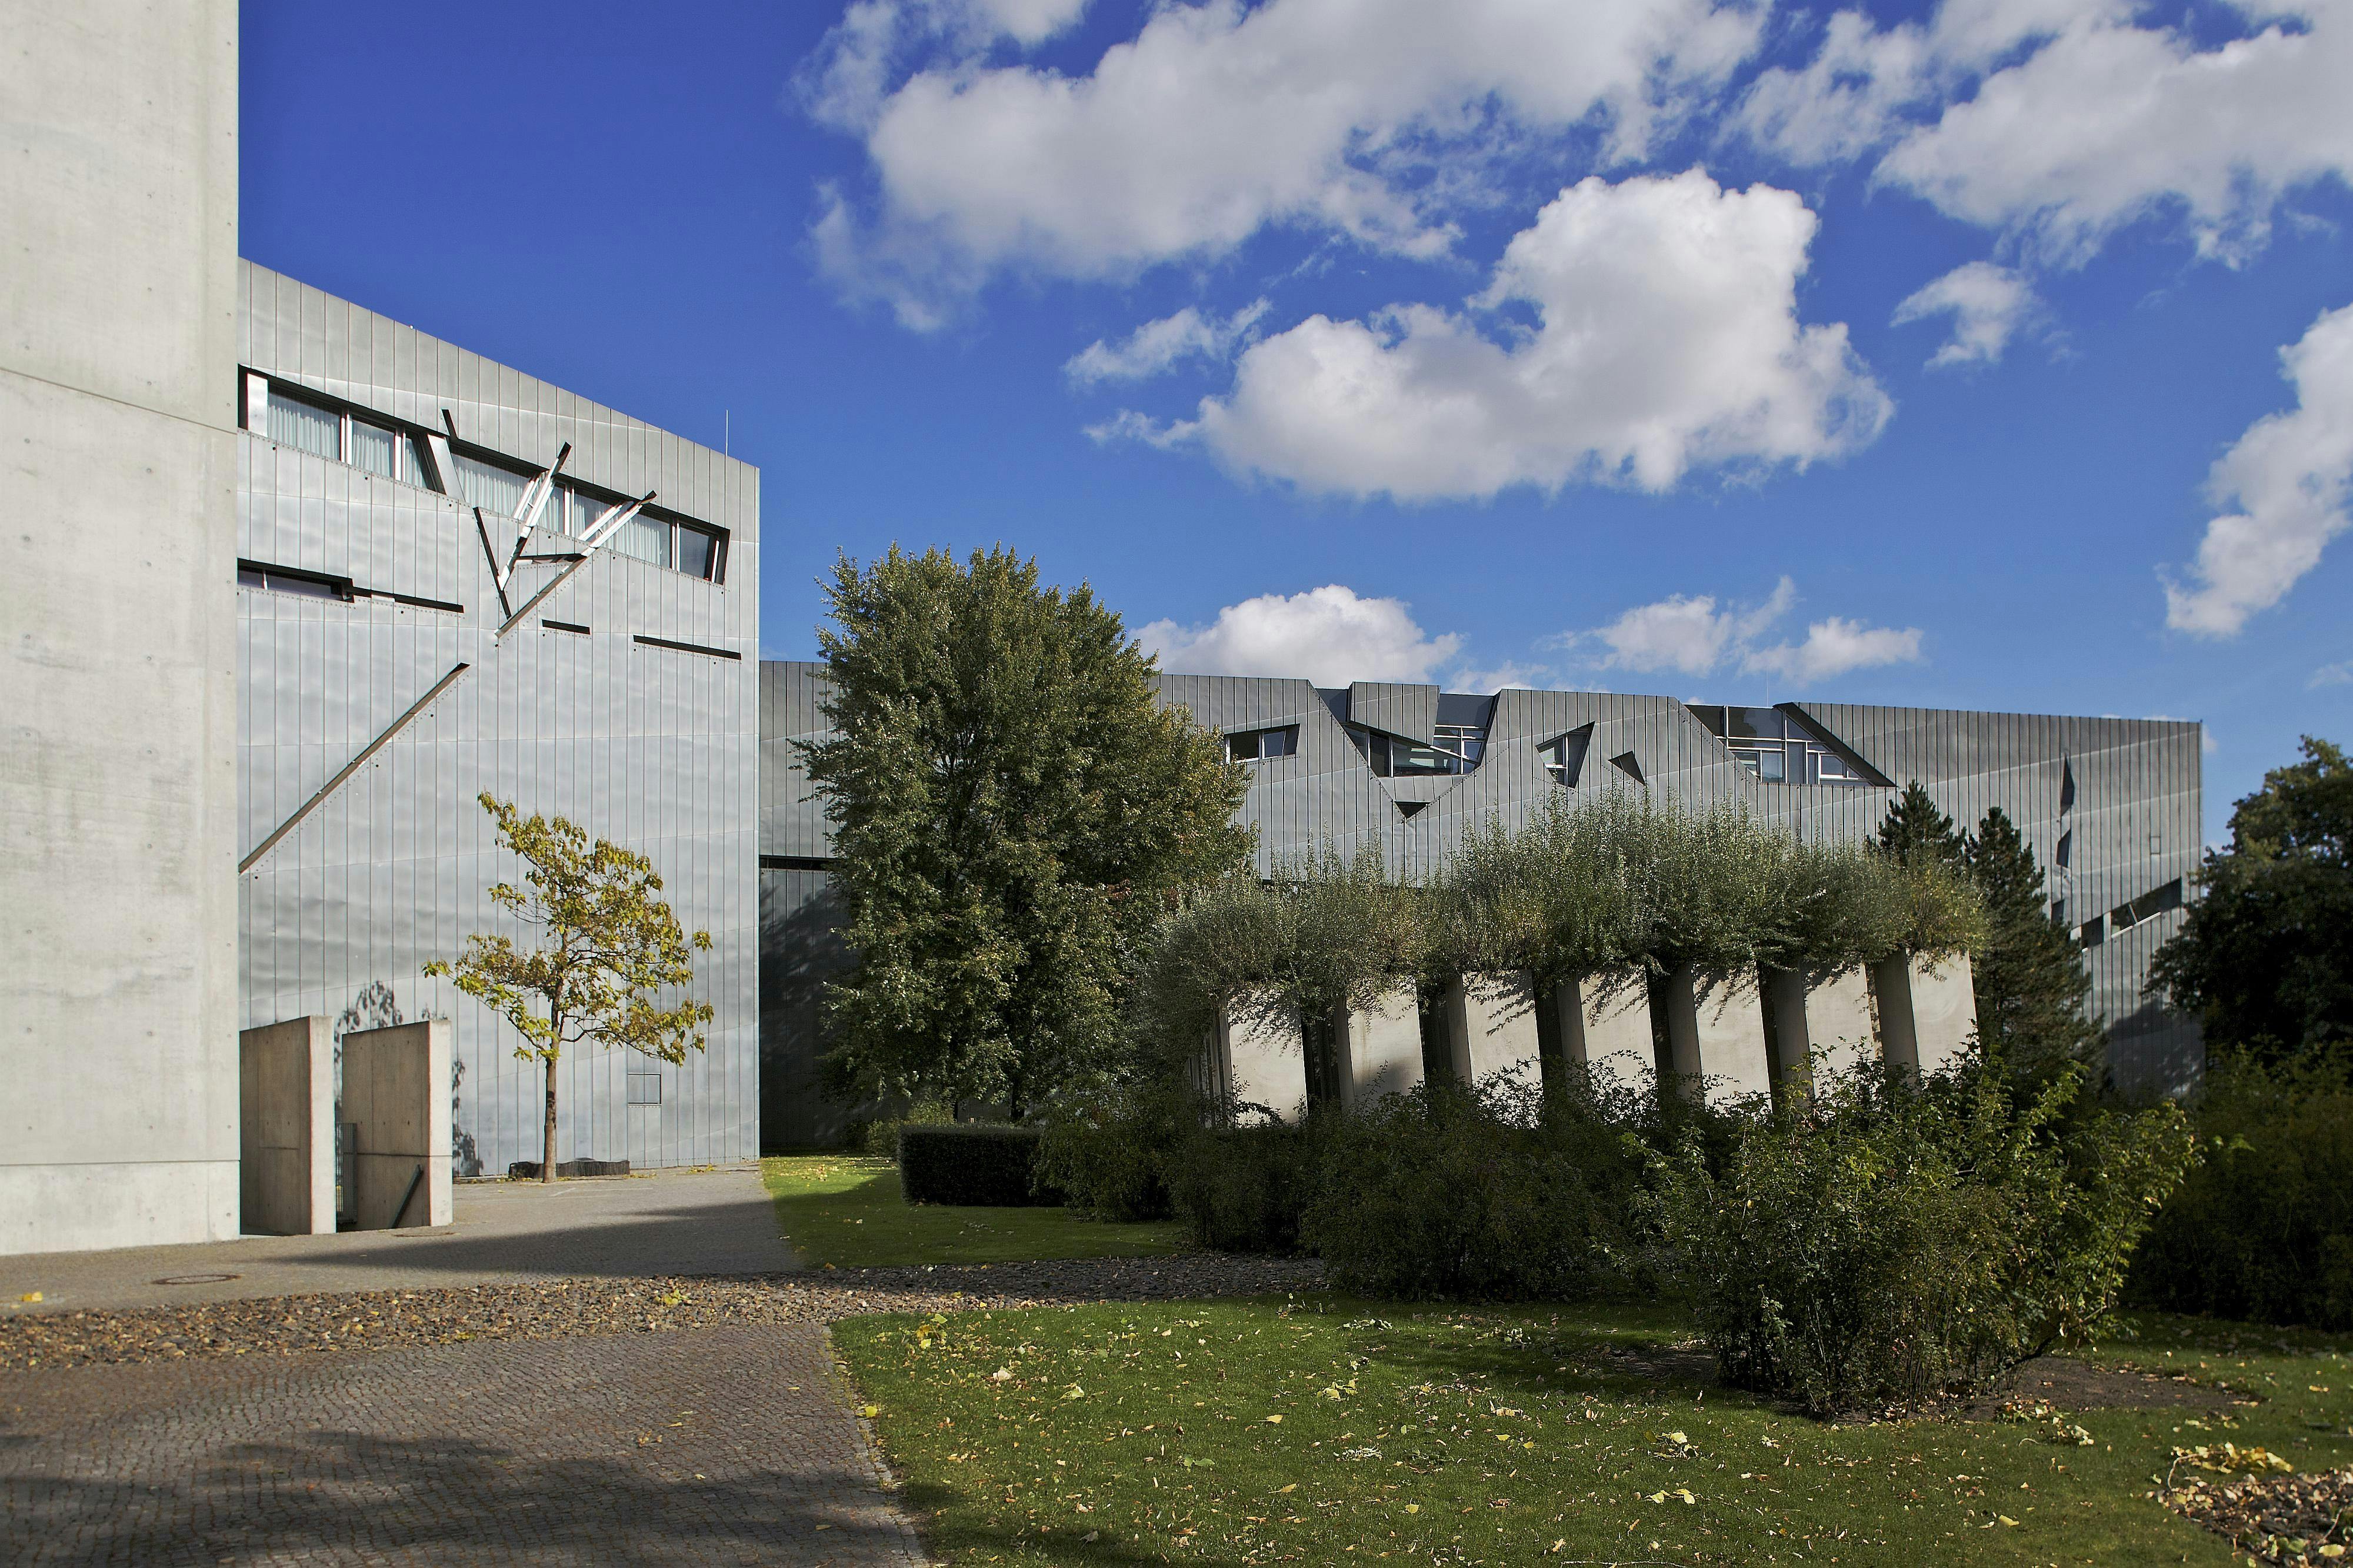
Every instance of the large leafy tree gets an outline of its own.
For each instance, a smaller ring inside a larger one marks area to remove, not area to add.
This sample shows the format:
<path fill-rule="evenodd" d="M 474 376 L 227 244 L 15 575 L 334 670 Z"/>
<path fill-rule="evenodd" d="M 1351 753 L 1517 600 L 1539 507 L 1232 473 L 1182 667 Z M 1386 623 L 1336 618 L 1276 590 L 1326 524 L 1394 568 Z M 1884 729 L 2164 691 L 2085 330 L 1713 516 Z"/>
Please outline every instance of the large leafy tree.
<path fill-rule="evenodd" d="M 1989 1052 L 2017 1072 L 2037 1079 L 2066 1061 L 2091 1065 L 2103 1049 L 2104 1035 L 2085 1013 L 2092 982 L 2070 931 L 2051 916 L 2043 870 L 2014 823 L 1999 806 L 1990 809 L 1967 845 L 1968 869 L 1986 905 L 1988 927 L 1985 942 L 1974 957 L 1973 974 L 1979 1037 Z"/>
<path fill-rule="evenodd" d="M 706 1045 L 699 1027 L 714 1017 L 713 1006 L 675 994 L 693 979 L 691 953 L 712 947 L 707 931 L 684 932 L 660 892 L 664 887 L 649 858 L 601 838 L 594 840 L 565 817 L 522 816 L 516 807 L 484 792 L 479 801 L 495 821 L 501 844 L 524 862 L 524 887 L 501 882 L 487 889 L 491 898 L 538 937 L 525 945 L 504 934 L 472 934 L 458 960 L 428 962 L 424 973 L 446 978 L 502 1016 L 520 1036 L 516 1057 L 543 1062 L 545 1075 L 542 1181 L 553 1182 L 556 1169 L 558 1060 L 568 1047 L 625 1047 L 673 1065 Z"/>
<path fill-rule="evenodd" d="M 2152 968 L 2152 985 L 2166 992 L 2176 1007 L 2200 1016 L 2209 1047 L 2275 1062 L 2316 1056 L 2353 1039 L 2353 767 L 2338 746 L 2308 735 L 2302 742 L 2303 760 L 2269 772 L 2259 790 L 2235 803 L 2229 846 L 2209 851 L 2200 878 L 2203 891 L 2179 933 L 2158 951 Z"/>
<path fill-rule="evenodd" d="M 834 1082 L 867 1092 L 1029 1105 L 1110 1067 L 1125 1031 L 1122 1014 L 1144 938 L 1180 889 L 1216 882 L 1248 865 L 1252 838 L 1230 823 L 1247 784 L 1218 738 L 1153 699 L 1154 665 L 1089 590 L 1041 587 L 1036 566 L 1002 547 L 959 561 L 942 550 L 913 555 L 895 548 L 868 567 L 841 557 L 827 591 L 833 625 L 818 633 L 832 689 L 824 707 L 834 734 L 805 747 L 808 771 L 833 819 L 838 891 L 855 967 L 828 992 Z"/>

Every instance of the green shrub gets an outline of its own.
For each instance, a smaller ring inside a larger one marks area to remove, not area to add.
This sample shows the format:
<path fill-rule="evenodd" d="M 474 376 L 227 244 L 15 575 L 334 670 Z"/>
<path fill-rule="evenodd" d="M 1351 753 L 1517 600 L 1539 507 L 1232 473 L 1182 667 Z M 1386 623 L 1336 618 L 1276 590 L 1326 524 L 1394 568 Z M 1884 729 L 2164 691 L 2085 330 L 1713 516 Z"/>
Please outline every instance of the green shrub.
<path fill-rule="evenodd" d="M 2209 1072 L 2192 1122 L 2210 1152 L 2205 1163 L 2186 1179 L 2161 1210 L 2134 1262 L 2129 1294 L 2135 1301 L 2172 1310 L 2336 1330 L 2353 1328 L 2353 1065 L 2340 1059 L 2273 1069 L 2251 1061 L 2219 1064 Z"/>
<path fill-rule="evenodd" d="M 2195 1155 L 2191 1132 L 2178 1108 L 2079 1118 L 2060 1133 L 2081 1079 L 2069 1072 L 2015 1111 L 1995 1074 L 1975 1060 L 1923 1085 L 1900 1073 L 1820 1074 L 1812 1099 L 1748 1130 L 1718 1172 L 1693 1142 L 1654 1163 L 1653 1212 L 1696 1292 L 1700 1327 L 1730 1383 L 1794 1398 L 1819 1415 L 1967 1391 L 2032 1355 L 2090 1337 L 2113 1307 L 2132 1247 Z"/>
<path fill-rule="evenodd" d="M 1163 1171 L 1176 1135 L 1168 1094 L 1150 1095 L 1121 1087 L 1085 1100 L 1059 1105 L 1044 1125 L 1036 1164 L 1037 1179 L 1062 1192 L 1072 1209 L 1106 1221 L 1127 1222 L 1165 1219 L 1171 1211 Z"/>
<path fill-rule="evenodd" d="M 847 1143 L 850 1151 L 872 1157 L 897 1161 L 900 1129 L 908 1125 L 940 1125 L 953 1122 L 952 1108 L 943 1100 L 919 1100 L 910 1103 L 902 1101 L 872 1119 L 853 1121 L 849 1127 Z"/>
<path fill-rule="evenodd" d="M 1166 1179 L 1172 1212 L 1188 1226 L 1198 1245 L 1220 1251 L 1289 1254 L 1301 1249 L 1301 1219 L 1311 1202 L 1318 1177 L 1320 1152 L 1329 1118 L 1318 1114 L 1303 1126 L 1191 1127 L 1176 1139 L 1166 1158 Z"/>
<path fill-rule="evenodd" d="M 1321 1171 L 1302 1226 L 1303 1240 L 1323 1258 L 1331 1282 L 1342 1289 L 1375 1296 L 1411 1299 L 1563 1299 L 1592 1296 L 1639 1273 L 1628 1211 L 1642 1173 L 1641 1156 L 1588 1096 L 1535 1090 L 1492 1079 L 1475 1093 L 1451 1083 L 1432 1084 L 1385 1100 L 1370 1112 L 1335 1121 L 1323 1141 Z"/>
<path fill-rule="evenodd" d="M 993 1123 L 928 1125 L 908 1123 L 900 1129 L 899 1157 L 903 1194 L 907 1202 L 968 1206 L 1017 1206 L 1061 1204 L 1062 1194 L 1050 1188 L 1039 1188 L 1032 1177 L 1040 1135 L 1035 1127 Z"/>

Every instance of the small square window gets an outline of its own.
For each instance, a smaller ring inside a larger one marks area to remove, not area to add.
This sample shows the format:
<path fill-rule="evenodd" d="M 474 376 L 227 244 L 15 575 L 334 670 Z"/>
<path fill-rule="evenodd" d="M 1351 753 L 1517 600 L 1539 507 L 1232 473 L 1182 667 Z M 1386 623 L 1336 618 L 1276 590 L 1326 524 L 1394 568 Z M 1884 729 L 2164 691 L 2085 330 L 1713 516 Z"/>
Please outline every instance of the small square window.
<path fill-rule="evenodd" d="M 1758 752 L 1758 775 L 1762 782 L 1774 783 L 1787 783 L 1786 765 L 1786 754 L 1780 748 L 1770 748 Z"/>
<path fill-rule="evenodd" d="M 716 556 L 716 541 L 712 536 L 694 529 L 680 527 L 676 533 L 678 557 L 677 569 L 687 575 L 707 579 L 712 577 Z"/>

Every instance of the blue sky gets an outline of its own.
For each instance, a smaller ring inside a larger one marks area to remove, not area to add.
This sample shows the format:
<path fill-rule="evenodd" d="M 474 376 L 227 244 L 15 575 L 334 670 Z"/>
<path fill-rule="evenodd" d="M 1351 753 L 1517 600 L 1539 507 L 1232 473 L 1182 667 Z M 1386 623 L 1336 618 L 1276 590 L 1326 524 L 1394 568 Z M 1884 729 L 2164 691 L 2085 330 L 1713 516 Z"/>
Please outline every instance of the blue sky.
<path fill-rule="evenodd" d="M 410 5 L 400 14 L 257 0 L 244 6 L 241 248 L 253 258 L 754 462 L 764 469 L 764 651 L 807 658 L 835 551 L 1009 542 L 1062 583 L 1090 582 L 1175 668 L 1619 689 L 1738 702 L 1796 698 L 2203 719 L 2210 831 L 2305 731 L 2347 740 L 2353 697 L 2353 544 L 2344 542 L 2353 439 L 2353 0 L 2291 0 L 2260 10 L 2087 0 L 1953 0 L 1930 7 L 1536 0 L 868 0 L 750 6 Z"/>

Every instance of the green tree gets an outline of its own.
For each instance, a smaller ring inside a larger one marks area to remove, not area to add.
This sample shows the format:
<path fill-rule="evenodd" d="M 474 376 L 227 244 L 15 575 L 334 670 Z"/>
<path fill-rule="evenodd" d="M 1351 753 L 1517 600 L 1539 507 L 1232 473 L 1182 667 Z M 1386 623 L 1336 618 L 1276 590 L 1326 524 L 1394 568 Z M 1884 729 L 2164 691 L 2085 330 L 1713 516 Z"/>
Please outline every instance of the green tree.
<path fill-rule="evenodd" d="M 2261 789 L 2235 803 L 2229 846 L 2208 852 L 2200 878 L 2203 891 L 2180 930 L 2155 956 L 2151 983 L 2179 1009 L 2200 1016 L 2209 1047 L 2278 1063 L 2318 1054 L 2353 1040 L 2353 768 L 2338 746 L 2307 735 L 2302 742 L 2303 761 L 2267 773 Z"/>
<path fill-rule="evenodd" d="M 1967 847 L 1968 870 L 1987 906 L 1987 937 L 1973 959 L 1973 976 L 1979 1038 L 1989 1053 L 2014 1072 L 2039 1079 L 2062 1061 L 2094 1064 L 2104 1047 L 2104 1033 L 2085 1014 L 2092 982 L 2074 939 L 2051 914 L 2042 868 L 2017 827 L 1999 806 L 1989 812 Z"/>
<path fill-rule="evenodd" d="M 708 931 L 685 933 L 660 892 L 664 884 L 648 858 L 587 834 L 564 817 L 521 816 L 515 807 L 485 792 L 478 799 L 496 823 L 501 845 L 522 858 L 525 887 L 501 882 L 488 889 L 491 898 L 541 937 L 527 948 L 505 935 L 471 934 L 458 960 L 428 962 L 426 975 L 453 979 L 458 989 L 496 1010 L 521 1036 L 515 1056 L 544 1064 L 545 1086 L 542 1181 L 553 1182 L 557 1162 L 557 1062 L 568 1047 L 626 1047 L 674 1065 L 706 1044 L 698 1028 L 714 1016 L 711 1004 L 684 999 L 659 1006 L 656 994 L 690 984 L 693 977 L 691 954 L 712 946 Z"/>
<path fill-rule="evenodd" d="M 1882 822 L 1877 837 L 1878 847 L 1906 865 L 1931 864 L 1957 870 L 1966 866 L 1968 844 L 1948 816 L 1939 809 L 1922 783 L 1915 779 L 1908 784 Z"/>
<path fill-rule="evenodd" d="M 1004 1101 L 1017 1108 L 1112 1069 L 1125 1028 L 1121 1015 L 1144 938 L 1180 889 L 1216 882 L 1247 865 L 1253 839 L 1229 821 L 1247 787 L 1244 771 L 1226 759 L 1220 739 L 1154 700 L 1154 663 L 1090 591 L 1040 587 L 1036 565 L 1000 547 L 959 563 L 944 550 L 913 555 L 896 548 L 867 568 L 843 556 L 827 590 L 833 626 L 818 633 L 832 688 L 824 708 L 834 735 L 804 747 L 809 773 L 833 819 L 838 891 L 855 966 L 828 990 L 834 1082 L 868 1092 Z"/>

